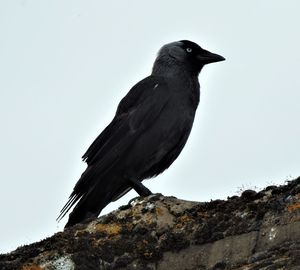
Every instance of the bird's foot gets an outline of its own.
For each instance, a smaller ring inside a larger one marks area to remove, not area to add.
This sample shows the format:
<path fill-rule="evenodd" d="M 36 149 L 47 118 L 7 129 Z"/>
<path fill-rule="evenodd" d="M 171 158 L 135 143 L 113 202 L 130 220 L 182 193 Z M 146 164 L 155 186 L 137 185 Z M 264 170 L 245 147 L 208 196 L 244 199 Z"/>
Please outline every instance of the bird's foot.
<path fill-rule="evenodd" d="M 152 194 L 153 193 L 138 180 L 134 179 L 129 179 L 130 183 L 130 186 L 142 197 L 146 197 Z"/>
<path fill-rule="evenodd" d="M 150 195 L 146 197 L 148 198 L 142 197 L 144 196 L 139 196 L 135 197 L 128 202 L 128 205 L 132 206 L 137 204 L 142 203 L 146 200 L 146 201 L 153 202 L 159 200 L 161 200 L 164 196 L 160 193 L 153 193 Z"/>

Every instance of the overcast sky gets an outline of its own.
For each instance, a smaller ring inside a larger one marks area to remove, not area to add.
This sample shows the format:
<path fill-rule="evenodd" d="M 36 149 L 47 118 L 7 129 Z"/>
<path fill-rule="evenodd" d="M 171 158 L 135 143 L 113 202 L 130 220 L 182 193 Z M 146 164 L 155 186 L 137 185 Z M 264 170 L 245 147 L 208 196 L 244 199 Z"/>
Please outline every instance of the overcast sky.
<path fill-rule="evenodd" d="M 0 5 L 0 147 L 0 209 L 1 213 L 0 232 L 0 252 L 7 252 L 22 244 L 30 244 L 63 229 L 66 219 L 57 224 L 55 220 L 76 182 L 85 168 L 85 164 L 81 160 L 82 154 L 113 117 L 118 103 L 135 83 L 149 75 L 156 53 L 163 44 L 182 39 L 189 39 L 196 42 L 206 49 L 224 56 L 227 61 L 206 66 L 200 75 L 201 99 L 191 136 L 181 155 L 166 172 L 154 179 L 146 181 L 147 187 L 154 191 L 188 200 L 207 201 L 236 194 L 240 188 L 262 187 L 272 184 L 281 184 L 300 175 L 300 124 L 300 50 L 300 1 L 253 0 L 245 1 L 235 0 L 219 1 L 129 0 L 125 1 L 27 0 L 1 0 Z M 129 201 L 137 193 L 131 192 L 116 203 L 109 205 L 102 213 L 106 213 Z"/>

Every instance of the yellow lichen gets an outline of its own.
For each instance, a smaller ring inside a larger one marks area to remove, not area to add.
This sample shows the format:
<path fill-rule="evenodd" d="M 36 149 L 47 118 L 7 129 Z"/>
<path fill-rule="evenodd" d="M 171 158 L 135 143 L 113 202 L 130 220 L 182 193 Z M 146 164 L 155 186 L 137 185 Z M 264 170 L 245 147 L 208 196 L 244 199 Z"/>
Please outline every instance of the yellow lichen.
<path fill-rule="evenodd" d="M 181 216 L 179 219 L 181 223 L 186 223 L 192 220 L 187 216 L 189 215 L 184 214 L 186 215 Z"/>
<path fill-rule="evenodd" d="M 300 209 L 300 202 L 298 203 L 297 203 L 287 206 L 288 211 L 291 212 L 296 211 L 294 210 Z"/>
<path fill-rule="evenodd" d="M 156 209 L 156 215 L 162 215 L 163 214 L 163 210 L 159 207 L 156 207 L 155 211 Z"/>
<path fill-rule="evenodd" d="M 116 224 L 97 224 L 96 227 L 96 231 L 104 233 L 110 236 L 113 236 L 119 234 L 121 231 L 121 226 Z"/>
<path fill-rule="evenodd" d="M 181 229 L 183 226 L 183 224 L 181 223 L 177 224 L 176 224 L 175 228 L 176 226 L 176 229 Z"/>
<path fill-rule="evenodd" d="M 189 216 L 185 214 L 185 215 L 182 216 L 178 218 L 178 223 L 176 224 L 176 228 L 179 229 L 183 228 L 184 226 L 185 225 L 192 220 L 188 217 Z"/>
<path fill-rule="evenodd" d="M 144 255 L 144 257 L 149 259 L 150 258 L 154 255 L 153 254 L 152 252 L 145 252 Z"/>
<path fill-rule="evenodd" d="M 35 264 L 31 263 L 29 264 L 24 264 L 21 269 L 22 270 L 42 270 L 44 269 L 39 266 Z"/>

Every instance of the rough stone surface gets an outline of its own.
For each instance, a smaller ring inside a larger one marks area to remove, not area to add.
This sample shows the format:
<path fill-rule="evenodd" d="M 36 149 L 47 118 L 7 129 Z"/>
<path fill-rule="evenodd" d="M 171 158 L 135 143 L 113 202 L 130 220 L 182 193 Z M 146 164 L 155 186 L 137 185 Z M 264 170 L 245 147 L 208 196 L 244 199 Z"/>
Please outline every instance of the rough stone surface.
<path fill-rule="evenodd" d="M 258 193 L 251 190 L 244 191 L 240 197 L 236 196 L 230 197 L 225 201 L 219 200 L 203 203 L 180 200 L 173 197 L 165 197 L 160 194 L 152 195 L 146 198 L 138 198 L 130 204 L 86 224 L 79 224 L 42 241 L 21 247 L 10 253 L 0 255 L 0 269 L 43 270 L 99 269 L 156 270 L 199 270 L 203 269 L 216 270 L 232 269 L 237 270 L 268 270 L 283 269 L 300 270 L 300 177 L 280 187 L 274 186 L 269 187 Z"/>

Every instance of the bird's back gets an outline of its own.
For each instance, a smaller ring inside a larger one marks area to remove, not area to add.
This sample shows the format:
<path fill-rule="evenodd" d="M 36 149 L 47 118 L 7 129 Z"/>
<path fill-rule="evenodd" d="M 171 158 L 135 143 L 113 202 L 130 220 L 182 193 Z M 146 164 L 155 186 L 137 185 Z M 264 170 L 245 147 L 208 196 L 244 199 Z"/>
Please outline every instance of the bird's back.
<path fill-rule="evenodd" d="M 188 138 L 192 128 L 196 111 L 199 101 L 199 84 L 197 78 L 187 78 L 179 80 L 179 84 L 177 78 L 167 78 L 167 82 L 166 85 L 169 96 L 168 101 L 152 126 L 144 136 L 139 137 L 129 152 L 127 157 L 128 167 L 132 167 L 136 160 L 137 165 L 133 167 L 139 168 L 134 176 L 141 180 L 155 176 L 161 173 L 171 165 L 178 156 L 183 148 Z M 160 91 L 164 91 L 164 89 L 160 89 Z"/>

